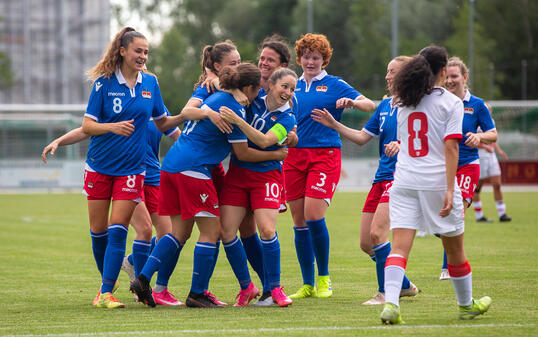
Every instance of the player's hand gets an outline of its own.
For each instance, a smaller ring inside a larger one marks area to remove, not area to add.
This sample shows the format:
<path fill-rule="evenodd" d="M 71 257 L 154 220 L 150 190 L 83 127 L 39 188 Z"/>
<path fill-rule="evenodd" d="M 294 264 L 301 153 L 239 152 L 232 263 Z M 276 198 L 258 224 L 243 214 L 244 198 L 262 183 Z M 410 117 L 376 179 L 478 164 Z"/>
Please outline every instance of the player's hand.
<path fill-rule="evenodd" d="M 229 134 L 233 131 L 232 125 L 222 118 L 221 114 L 215 111 L 211 110 L 209 111 L 208 117 L 215 126 L 223 133 Z"/>
<path fill-rule="evenodd" d="M 123 136 L 128 137 L 134 132 L 135 128 L 134 123 L 133 125 L 134 121 L 133 119 L 131 120 L 118 122 L 116 123 L 111 123 L 111 132 L 115 133 L 115 134 Z"/>
<path fill-rule="evenodd" d="M 323 110 L 317 109 L 312 110 L 311 114 L 311 118 L 315 121 L 327 127 L 331 127 L 332 128 L 336 123 L 336 121 L 333 116 L 329 113 L 327 109 L 324 108 Z"/>
<path fill-rule="evenodd" d="M 388 157 L 392 157 L 396 155 L 399 151 L 400 146 L 399 142 L 395 141 L 391 141 L 389 144 L 385 144 L 385 153 Z"/>
<path fill-rule="evenodd" d="M 201 88 L 205 87 L 208 93 L 214 93 L 216 90 L 215 79 L 219 80 L 218 79 L 217 75 L 213 73 L 210 69 L 206 68 L 206 79 L 200 84 Z"/>
<path fill-rule="evenodd" d="M 468 132 L 466 135 L 468 137 L 466 141 L 465 140 L 465 145 L 472 148 L 478 148 L 481 142 L 480 140 L 481 138 L 479 134 L 477 133 Z"/>
<path fill-rule="evenodd" d="M 447 191 L 444 198 L 443 205 L 442 209 L 440 210 L 439 215 L 442 217 L 447 217 L 450 213 L 453 207 L 453 191 Z"/>
<path fill-rule="evenodd" d="M 297 145 L 298 141 L 298 137 L 296 133 L 296 128 L 295 128 L 289 132 L 286 139 L 283 143 L 282 146 L 284 146 L 293 147 Z"/>
<path fill-rule="evenodd" d="M 250 103 L 247 96 L 240 90 L 238 89 L 233 89 L 231 93 L 236 101 L 243 106 L 247 106 Z"/>
<path fill-rule="evenodd" d="M 495 150 L 492 144 L 483 144 L 483 147 L 486 151 L 490 153 L 494 153 Z"/>
<path fill-rule="evenodd" d="M 54 141 L 53 141 L 44 148 L 42 153 L 41 156 L 42 159 L 45 164 L 47 163 L 47 155 L 49 152 L 52 157 L 54 155 L 56 150 L 58 147 L 58 143 Z"/>
<path fill-rule="evenodd" d="M 286 146 L 275 151 L 277 154 L 277 160 L 281 161 L 285 159 L 287 157 L 288 153 L 288 148 L 287 150 Z"/>
<path fill-rule="evenodd" d="M 504 151 L 499 149 L 498 151 L 499 155 L 503 158 L 504 161 L 507 161 L 508 160 L 508 156 L 507 155 Z"/>
<path fill-rule="evenodd" d="M 336 107 L 337 109 L 346 108 L 353 108 L 354 106 L 354 100 L 353 100 L 349 98 L 341 98 L 336 101 Z"/>
<path fill-rule="evenodd" d="M 220 114 L 220 115 L 223 119 L 229 123 L 233 124 L 237 124 L 238 123 L 240 118 L 234 111 L 229 108 L 225 106 L 221 106 L 219 110 Z"/>

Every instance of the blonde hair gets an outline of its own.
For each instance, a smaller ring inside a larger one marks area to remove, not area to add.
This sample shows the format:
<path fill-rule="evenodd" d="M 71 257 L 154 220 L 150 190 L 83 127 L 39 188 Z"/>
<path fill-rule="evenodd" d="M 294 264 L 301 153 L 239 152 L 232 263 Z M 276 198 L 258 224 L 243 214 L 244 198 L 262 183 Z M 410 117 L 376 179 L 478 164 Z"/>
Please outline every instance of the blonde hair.
<path fill-rule="evenodd" d="M 460 70 L 462 75 L 464 75 L 468 74 L 468 69 L 464 62 L 458 57 L 456 56 L 454 56 L 448 59 L 447 67 L 455 66 L 459 67 Z"/>

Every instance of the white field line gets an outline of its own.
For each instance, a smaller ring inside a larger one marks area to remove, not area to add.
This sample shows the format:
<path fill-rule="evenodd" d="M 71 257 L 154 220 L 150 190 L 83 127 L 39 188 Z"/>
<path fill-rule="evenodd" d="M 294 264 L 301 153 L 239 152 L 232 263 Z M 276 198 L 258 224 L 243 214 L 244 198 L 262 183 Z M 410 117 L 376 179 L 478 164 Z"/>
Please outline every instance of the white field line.
<path fill-rule="evenodd" d="M 215 329 L 195 330 L 177 330 L 155 331 L 120 331 L 100 332 L 78 333 L 46 334 L 5 335 L 2 337 L 52 337 L 75 336 L 97 336 L 120 335 L 145 335 L 168 334 L 214 334 L 245 333 L 284 332 L 319 331 L 356 331 L 375 330 L 396 329 L 400 330 L 415 329 L 440 329 L 455 328 L 459 329 L 480 328 L 497 328 L 504 327 L 519 328 L 533 327 L 537 325 L 532 323 L 528 324 L 519 324 L 502 323 L 498 324 L 474 324 L 434 325 L 408 325 L 386 326 L 382 325 L 376 326 L 366 326 L 360 327 L 344 326 L 340 327 L 336 326 L 330 327 L 309 327 L 287 328 L 269 328 L 247 329 L 225 329 L 219 330 Z"/>

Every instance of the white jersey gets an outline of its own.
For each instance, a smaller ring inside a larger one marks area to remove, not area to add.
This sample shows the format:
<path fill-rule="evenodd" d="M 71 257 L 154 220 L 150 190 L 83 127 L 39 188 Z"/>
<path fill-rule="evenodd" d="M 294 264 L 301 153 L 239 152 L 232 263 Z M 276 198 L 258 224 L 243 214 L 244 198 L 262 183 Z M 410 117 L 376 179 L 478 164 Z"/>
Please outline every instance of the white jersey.
<path fill-rule="evenodd" d="M 415 190 L 446 190 L 446 162 L 444 148 L 445 141 L 450 138 L 462 139 L 462 127 L 464 111 L 463 103 L 461 99 L 441 87 L 435 87 L 432 93 L 425 95 L 416 107 L 399 107 L 397 116 L 398 126 L 397 132 L 400 143 L 400 149 L 397 160 L 393 186 Z"/>

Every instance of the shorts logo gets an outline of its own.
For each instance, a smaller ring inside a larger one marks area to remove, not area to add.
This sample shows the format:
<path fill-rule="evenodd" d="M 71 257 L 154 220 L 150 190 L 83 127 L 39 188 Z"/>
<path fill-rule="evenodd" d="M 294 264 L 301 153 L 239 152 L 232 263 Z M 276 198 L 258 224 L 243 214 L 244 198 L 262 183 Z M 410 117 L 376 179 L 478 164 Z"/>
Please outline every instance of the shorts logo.
<path fill-rule="evenodd" d="M 218 209 L 219 207 L 218 203 L 215 203 L 213 206 L 214 209 Z"/>
<path fill-rule="evenodd" d="M 327 92 L 328 87 L 323 85 L 319 85 L 321 86 L 317 86 L 316 89 L 317 92 Z"/>
<path fill-rule="evenodd" d="M 472 114 L 474 113 L 474 109 L 472 108 L 464 108 L 464 113 L 468 114 Z"/>
<path fill-rule="evenodd" d="M 102 83 L 100 82 L 96 82 L 95 85 L 95 89 L 97 93 L 102 86 Z"/>
<path fill-rule="evenodd" d="M 93 182 L 88 182 L 88 188 L 93 188 L 94 184 L 93 186 Z"/>
<path fill-rule="evenodd" d="M 208 197 L 208 195 L 204 193 L 205 194 L 200 194 L 200 196 L 202 203 L 205 203 Z"/>
<path fill-rule="evenodd" d="M 150 91 L 144 90 L 143 92 L 142 90 L 142 94 L 141 92 L 143 98 L 150 99 L 151 99 L 151 93 Z"/>

